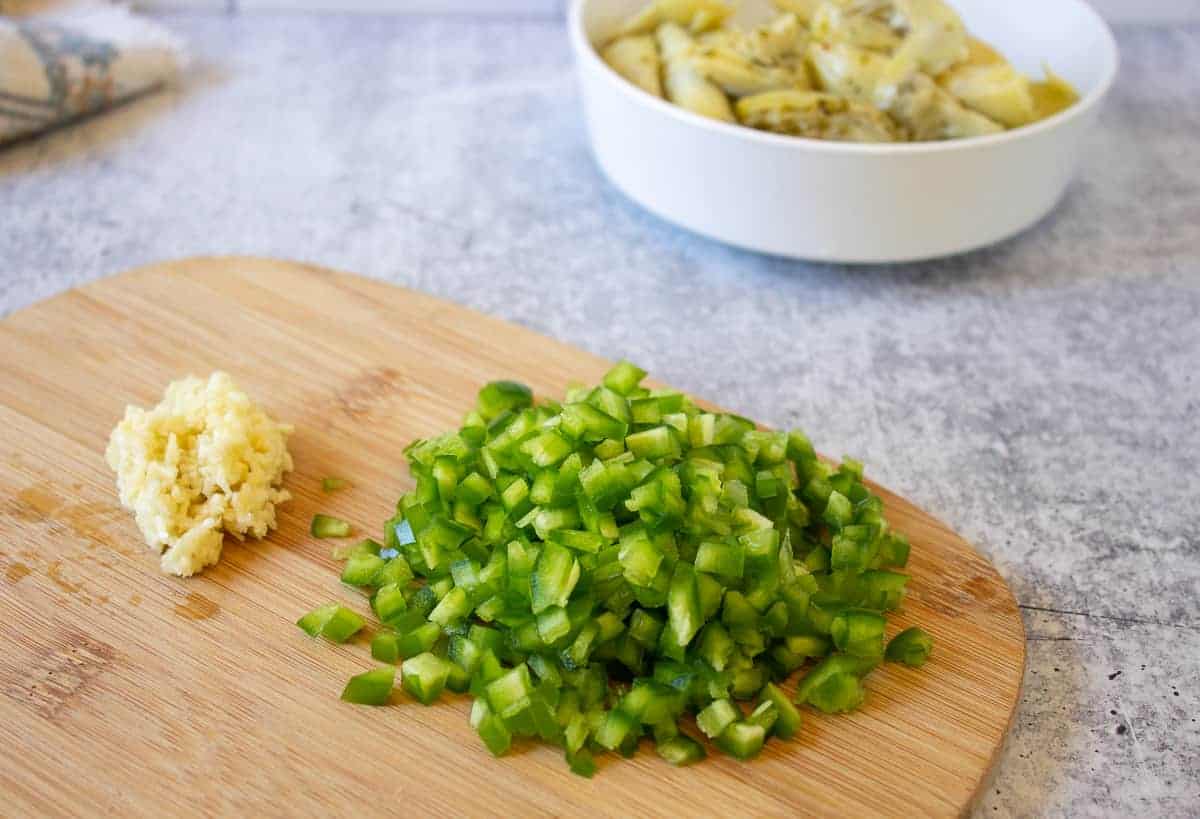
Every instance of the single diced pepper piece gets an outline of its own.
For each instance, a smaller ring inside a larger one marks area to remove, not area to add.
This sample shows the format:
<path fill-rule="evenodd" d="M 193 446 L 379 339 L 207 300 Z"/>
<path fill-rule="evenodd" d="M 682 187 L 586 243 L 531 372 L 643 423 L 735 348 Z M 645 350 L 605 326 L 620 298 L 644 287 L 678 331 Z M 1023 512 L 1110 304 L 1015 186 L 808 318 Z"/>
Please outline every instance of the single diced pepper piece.
<path fill-rule="evenodd" d="M 391 583 L 405 589 L 414 578 L 414 574 L 409 564 L 405 558 L 400 556 L 394 556 L 385 563 L 376 573 L 369 585 L 381 587 Z"/>
<path fill-rule="evenodd" d="M 650 538 L 640 523 L 622 530 L 620 550 L 618 558 L 623 568 L 625 578 L 631 583 L 638 586 L 651 586 L 665 557 L 662 548 Z"/>
<path fill-rule="evenodd" d="M 678 432 L 669 426 L 663 425 L 629 435 L 625 439 L 625 445 L 636 457 L 651 459 L 680 457 L 681 449 Z"/>
<path fill-rule="evenodd" d="M 502 719 L 492 713 L 485 700 L 476 698 L 472 707 L 471 717 L 473 726 L 490 753 L 498 757 L 506 753 L 511 745 L 512 735 Z"/>
<path fill-rule="evenodd" d="M 439 624 L 426 622 L 401 635 L 398 640 L 398 649 L 400 656 L 408 658 L 430 651 L 443 634 Z"/>
<path fill-rule="evenodd" d="M 725 699 L 714 700 L 697 715 L 697 725 L 704 734 L 710 738 L 715 738 L 721 735 L 727 727 L 742 718 L 741 712 L 732 701 Z"/>
<path fill-rule="evenodd" d="M 603 385 L 624 396 L 630 395 L 638 386 L 647 373 L 627 360 L 621 360 L 603 377 Z"/>
<path fill-rule="evenodd" d="M 697 655 L 704 660 L 716 671 L 723 671 L 729 664 L 737 648 L 729 633 L 720 622 L 715 620 L 708 623 L 701 632 L 697 651 Z"/>
<path fill-rule="evenodd" d="M 607 714 L 605 720 L 597 731 L 595 737 L 597 743 L 608 750 L 615 751 L 632 735 L 636 736 L 636 732 L 638 720 L 633 716 L 619 709 L 612 709 Z"/>
<path fill-rule="evenodd" d="M 661 683 L 652 680 L 634 686 L 621 700 L 617 707 L 636 718 L 641 724 L 655 724 L 667 719 L 675 713 L 678 700 L 676 691 Z"/>
<path fill-rule="evenodd" d="M 562 529 L 557 529 L 550 532 L 550 541 L 577 551 L 592 554 L 598 553 L 608 542 L 601 534 L 586 531 L 581 531 Z"/>
<path fill-rule="evenodd" d="M 681 646 L 687 646 L 703 624 L 702 614 L 694 568 L 688 563 L 680 561 L 673 572 L 668 593 L 668 626 L 673 632 L 676 643 Z"/>
<path fill-rule="evenodd" d="M 657 617 L 644 609 L 638 608 L 631 615 L 628 629 L 630 637 L 646 648 L 653 648 L 657 643 L 664 623 Z"/>
<path fill-rule="evenodd" d="M 587 748 L 581 748 L 573 753 L 568 751 L 566 757 L 571 772 L 582 777 L 590 779 L 596 773 L 596 766 L 592 752 Z"/>
<path fill-rule="evenodd" d="M 400 657 L 398 646 L 398 636 L 392 632 L 380 632 L 371 640 L 371 653 L 373 658 L 381 662 L 394 664 Z"/>
<path fill-rule="evenodd" d="M 767 680 L 767 670 L 765 666 L 760 664 L 752 664 L 747 667 L 734 670 L 731 688 L 731 695 L 738 699 L 751 699 L 759 692 Z"/>
<path fill-rule="evenodd" d="M 473 607 L 469 596 L 463 588 L 455 587 L 445 595 L 428 615 L 429 621 L 445 627 L 452 623 L 461 622 L 471 613 Z"/>
<path fill-rule="evenodd" d="M 450 662 L 431 653 L 427 652 L 405 660 L 401 666 L 401 684 L 405 691 L 427 706 L 438 698 L 445 687 L 450 671 Z"/>
<path fill-rule="evenodd" d="M 854 508 L 849 498 L 835 490 L 830 493 L 821 518 L 836 532 L 840 532 L 842 527 L 850 525 L 854 517 Z"/>
<path fill-rule="evenodd" d="M 717 747 L 726 753 L 740 760 L 747 760 L 753 758 L 762 750 L 766 737 L 766 730 L 760 725 L 743 721 L 731 724 L 725 730 L 715 741 Z"/>
<path fill-rule="evenodd" d="M 338 538 L 350 536 L 353 527 L 347 521 L 331 516 L 323 514 L 315 514 L 309 527 L 311 535 L 318 538 Z"/>
<path fill-rule="evenodd" d="M 758 704 L 745 721 L 748 723 L 761 726 L 768 735 L 772 734 L 774 728 L 779 718 L 779 711 L 773 701 L 765 699 Z"/>
<path fill-rule="evenodd" d="M 537 630 L 542 642 L 549 646 L 553 644 L 569 634 L 571 630 L 571 622 L 565 607 L 553 606 L 536 615 Z"/>
<path fill-rule="evenodd" d="M 588 663 L 600 629 L 593 623 L 589 623 L 582 628 L 568 647 L 562 650 L 560 658 L 565 668 L 569 670 L 583 669 Z"/>
<path fill-rule="evenodd" d="M 902 567 L 907 564 L 910 551 L 910 545 L 905 535 L 889 531 L 880 538 L 878 557 L 880 565 Z"/>
<path fill-rule="evenodd" d="M 572 437 L 588 441 L 600 442 L 609 439 L 623 440 L 628 432 L 628 424 L 587 403 L 571 403 L 563 407 L 561 429 Z"/>
<path fill-rule="evenodd" d="M 773 734 L 783 739 L 788 739 L 794 736 L 801 726 L 802 720 L 800 712 L 779 688 L 772 683 L 767 683 L 762 690 L 762 697 L 764 702 L 769 702 L 775 706 L 777 717 L 773 729 Z"/>
<path fill-rule="evenodd" d="M 656 743 L 662 743 L 679 735 L 680 731 L 677 723 L 674 718 L 666 718 L 652 725 L 651 730 Z"/>
<path fill-rule="evenodd" d="M 842 654 L 830 655 L 807 673 L 798 685 L 795 697 L 797 703 L 807 703 L 828 712 L 851 710 L 861 704 L 865 692 L 857 680 L 879 664 L 878 658 L 863 658 Z M 847 676 L 854 685 L 842 679 L 833 678 Z"/>
<path fill-rule="evenodd" d="M 824 636 L 812 634 L 802 634 L 785 637 L 785 644 L 788 650 L 804 658 L 811 657 L 822 657 L 827 656 L 831 648 L 831 641 Z"/>
<path fill-rule="evenodd" d="M 321 635 L 333 642 L 343 643 L 365 626 L 365 622 L 361 616 L 349 609 L 337 603 L 329 603 L 314 610 L 297 621 L 297 625 L 311 636 Z"/>
<path fill-rule="evenodd" d="M 849 673 L 838 673 L 829 676 L 809 690 L 807 694 L 807 702 L 822 711 L 829 713 L 840 713 L 852 711 L 858 708 L 865 698 L 865 689 L 857 676 Z"/>
<path fill-rule="evenodd" d="M 715 618 L 721 607 L 725 591 L 725 586 L 713 576 L 703 572 L 695 572 L 702 617 L 706 622 Z"/>
<path fill-rule="evenodd" d="M 358 555 L 378 555 L 382 557 L 383 545 L 371 538 L 367 538 L 355 544 L 351 545 L 338 544 L 333 548 L 333 558 L 341 560 L 347 560 Z"/>
<path fill-rule="evenodd" d="M 492 483 L 488 479 L 478 472 L 470 472 L 459 484 L 455 492 L 456 498 L 475 507 L 494 495 L 494 489 Z"/>
<path fill-rule="evenodd" d="M 529 707 L 534 689 L 527 665 L 522 663 L 488 684 L 485 690 L 488 703 L 493 712 L 502 719 L 509 720 Z"/>
<path fill-rule="evenodd" d="M 826 635 L 830 634 L 833 621 L 837 615 L 849 607 L 842 600 L 835 596 L 822 591 L 811 595 L 807 615 L 810 624 L 816 632 Z"/>
<path fill-rule="evenodd" d="M 861 609 L 848 609 L 835 616 L 831 624 L 830 633 L 835 647 L 844 653 L 858 657 L 877 658 L 883 655 L 885 619 L 881 614 Z"/>
<path fill-rule="evenodd" d="M 572 451 L 573 447 L 571 442 L 554 430 L 549 430 L 527 441 L 521 445 L 521 451 L 527 455 L 535 466 L 544 468 L 557 464 L 565 459 Z"/>
<path fill-rule="evenodd" d="M 738 541 L 727 542 L 719 541 L 705 541 L 699 545 L 695 560 L 695 566 L 697 570 L 734 579 L 739 579 L 743 576 L 745 557 L 745 547 Z"/>
<path fill-rule="evenodd" d="M 868 544 L 843 533 L 837 533 L 832 537 L 830 555 L 830 567 L 836 571 L 862 572 L 868 564 L 869 554 Z"/>
<path fill-rule="evenodd" d="M 491 422 L 503 413 L 517 411 L 527 408 L 532 405 L 532 391 L 525 385 L 515 381 L 502 380 L 489 383 L 479 392 L 475 409 L 485 422 Z"/>
<path fill-rule="evenodd" d="M 868 608 L 880 611 L 889 611 L 897 608 L 904 599 L 908 576 L 900 573 L 882 570 L 865 571 L 861 577 L 862 583 L 862 605 Z"/>
<path fill-rule="evenodd" d="M 683 734 L 678 734 L 670 738 L 657 742 L 656 749 L 659 755 L 670 764 L 676 766 L 684 766 L 703 760 L 706 756 L 705 749 L 699 742 Z"/>
<path fill-rule="evenodd" d="M 330 603 L 319 607 L 303 615 L 296 623 L 305 633 L 312 637 L 320 635 L 322 629 L 339 607 L 338 603 Z"/>
<path fill-rule="evenodd" d="M 368 586 L 374 583 L 377 573 L 384 568 L 387 562 L 381 557 L 376 554 L 366 553 L 359 553 L 350 555 L 345 565 L 341 577 L 341 582 L 354 586 Z"/>
<path fill-rule="evenodd" d="M 453 520 L 438 513 L 416 534 L 416 541 L 420 549 L 420 555 L 429 569 L 436 569 L 444 566 L 448 554 L 458 549 L 473 532 L 470 527 Z"/>
<path fill-rule="evenodd" d="M 577 508 L 566 507 L 554 509 L 538 507 L 532 521 L 536 536 L 544 541 L 550 539 L 554 532 L 560 529 L 575 529 L 583 523 Z"/>
<path fill-rule="evenodd" d="M 888 643 L 885 654 L 887 660 L 915 667 L 921 667 L 927 660 L 931 653 L 933 644 L 932 637 L 925 631 L 917 627 L 912 627 L 899 633 Z"/>
<path fill-rule="evenodd" d="M 380 706 L 387 704 L 394 686 L 395 668 L 391 666 L 382 667 L 351 677 L 342 692 L 341 699 L 350 703 Z"/>
<path fill-rule="evenodd" d="M 569 549 L 554 543 L 547 543 L 543 545 L 534 571 L 530 578 L 531 603 L 533 613 L 538 614 L 553 606 L 565 607 L 580 577 L 581 567 Z"/>

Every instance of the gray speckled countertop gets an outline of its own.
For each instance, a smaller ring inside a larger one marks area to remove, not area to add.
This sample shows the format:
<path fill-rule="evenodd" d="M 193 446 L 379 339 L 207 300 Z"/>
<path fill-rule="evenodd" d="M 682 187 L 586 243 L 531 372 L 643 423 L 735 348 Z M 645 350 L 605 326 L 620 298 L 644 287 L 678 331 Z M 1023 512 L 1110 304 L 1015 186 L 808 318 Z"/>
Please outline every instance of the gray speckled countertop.
<path fill-rule="evenodd" d="M 1062 206 L 1039 227 L 994 249 L 934 264 L 855 268 L 794 263 L 740 252 L 685 234 L 638 210 L 605 183 L 589 157 L 563 30 L 558 22 L 414 18 L 179 15 L 164 20 L 192 42 L 201 64 L 188 86 L 0 153 L 0 315 L 98 276 L 160 259 L 208 253 L 248 253 L 305 259 L 416 287 L 543 331 L 605 356 L 634 358 L 665 380 L 773 424 L 807 427 L 824 452 L 858 455 L 877 479 L 949 522 L 994 561 L 1022 604 L 1029 640 L 1028 670 L 1017 722 L 978 816 L 1195 816 L 1200 807 L 1200 188 L 1200 28 L 1118 30 L 1125 65 L 1082 172 Z"/>

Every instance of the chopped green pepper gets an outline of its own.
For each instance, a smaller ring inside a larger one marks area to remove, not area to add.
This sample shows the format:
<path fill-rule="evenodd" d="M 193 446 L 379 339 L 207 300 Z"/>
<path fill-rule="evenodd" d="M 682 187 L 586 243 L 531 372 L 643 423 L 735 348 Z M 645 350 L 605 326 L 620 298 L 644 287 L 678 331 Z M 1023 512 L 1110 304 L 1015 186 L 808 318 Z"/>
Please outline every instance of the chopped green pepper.
<path fill-rule="evenodd" d="M 568 752 L 566 758 L 571 772 L 586 778 L 590 778 L 596 773 L 596 766 L 593 755 L 589 749 L 585 748 L 581 748 L 573 753 Z"/>
<path fill-rule="evenodd" d="M 365 622 L 361 616 L 337 603 L 329 603 L 310 612 L 299 619 L 296 624 L 310 636 L 323 636 L 335 643 L 343 643 L 364 627 Z"/>
<path fill-rule="evenodd" d="M 702 745 L 690 737 L 680 734 L 655 744 L 659 755 L 670 764 L 676 766 L 684 766 L 698 762 L 706 758 L 706 753 Z"/>
<path fill-rule="evenodd" d="M 335 538 L 348 537 L 352 531 L 352 527 L 347 521 L 331 516 L 323 514 L 315 514 L 312 520 L 310 528 L 311 535 L 318 538 Z"/>
<path fill-rule="evenodd" d="M 769 700 L 765 700 L 759 703 L 745 721 L 750 724 L 762 727 L 765 732 L 770 735 L 775 727 L 779 717 L 779 710 L 773 701 Z"/>
<path fill-rule="evenodd" d="M 673 765 L 702 760 L 705 747 L 680 731 L 690 716 L 719 749 L 742 760 L 758 755 L 768 737 L 792 738 L 801 726 L 800 703 L 831 712 L 853 710 L 865 699 L 863 677 L 883 659 L 919 665 L 929 653 L 930 638 L 918 629 L 902 633 L 884 648 L 885 615 L 904 602 L 909 543 L 887 525 L 882 500 L 863 481 L 863 466 L 849 457 L 836 467 L 818 459 L 805 434 L 763 431 L 739 416 L 701 411 L 684 394 L 640 386 L 645 372 L 622 361 L 595 387 L 570 387 L 562 401 L 535 401 L 528 387 L 508 380 L 489 383 L 457 431 L 413 443 L 405 449 L 414 485 L 399 501 L 381 539 L 338 548 L 344 583 L 363 589 L 384 628 L 371 640 L 371 656 L 390 665 L 402 660 L 400 686 L 420 702 L 431 703 L 446 689 L 472 695 L 470 723 L 491 754 L 504 755 L 518 736 L 561 746 L 572 772 L 591 777 L 601 748 L 632 756 L 643 735 L 652 735 L 659 754 Z M 343 641 L 363 627 L 362 617 L 334 603 L 307 614 L 298 623 L 308 633 Z M 395 682 L 395 667 L 368 673 L 346 690 L 357 701 L 386 701 Z M 313 519 L 313 535 L 343 537 L 351 531 L 348 523 L 321 514 Z M 810 657 L 820 661 L 801 678 L 792 702 L 774 683 L 801 669 Z"/>
<path fill-rule="evenodd" d="M 451 671 L 450 662 L 434 654 L 426 652 L 405 660 L 401 666 L 401 684 L 405 691 L 425 705 L 429 705 L 441 695 Z"/>
<path fill-rule="evenodd" d="M 811 670 L 801 681 L 797 689 L 795 698 L 797 702 L 806 702 L 828 713 L 852 710 L 860 705 L 865 695 L 859 679 L 879 664 L 878 658 L 865 658 L 839 654 L 829 656 Z"/>
<path fill-rule="evenodd" d="M 627 360 L 621 360 L 605 375 L 603 380 L 604 386 L 624 396 L 630 396 L 647 373 Z"/>
<path fill-rule="evenodd" d="M 532 613 L 536 615 L 553 606 L 565 606 L 580 576 L 581 568 L 571 551 L 566 548 L 553 543 L 545 543 L 530 580 Z"/>
<path fill-rule="evenodd" d="M 486 694 L 489 705 L 496 714 L 507 721 L 529 708 L 534 687 L 526 664 L 521 664 L 489 683 L 486 688 Z"/>
<path fill-rule="evenodd" d="M 721 735 L 727 727 L 741 718 L 741 712 L 730 700 L 719 699 L 714 701 L 697 714 L 697 725 L 704 734 L 712 739 Z"/>
<path fill-rule="evenodd" d="M 874 612 L 863 610 L 850 609 L 841 612 L 833 618 L 830 628 L 830 633 L 834 644 L 837 649 L 853 656 L 870 658 L 882 656 L 884 649 L 883 643 L 885 622 L 884 617 Z"/>
<path fill-rule="evenodd" d="M 412 657 L 430 651 L 442 635 L 442 629 L 435 623 L 424 623 L 401 635 L 398 639 L 398 650 L 401 657 Z"/>
<path fill-rule="evenodd" d="M 802 720 L 799 710 L 789 701 L 781 690 L 772 683 L 767 683 L 764 687 L 762 692 L 763 700 L 772 704 L 775 708 L 776 718 L 773 729 L 774 735 L 784 739 L 789 739 L 799 730 Z"/>
<path fill-rule="evenodd" d="M 926 662 L 932 651 L 932 639 L 929 634 L 917 627 L 912 627 L 899 633 L 888 643 L 885 654 L 887 660 L 915 667 L 921 667 Z"/>
<path fill-rule="evenodd" d="M 371 641 L 371 653 L 373 658 L 381 662 L 390 663 L 396 663 L 399 658 L 398 639 L 393 632 L 380 632 Z"/>
<path fill-rule="evenodd" d="M 479 392 L 476 408 L 483 421 L 493 421 L 504 413 L 516 411 L 528 407 L 532 404 L 532 392 L 526 385 L 512 381 L 501 380 L 489 383 Z"/>
<path fill-rule="evenodd" d="M 836 673 L 824 678 L 821 682 L 811 687 L 807 694 L 807 702 L 825 713 L 841 713 L 857 709 L 861 704 L 865 696 L 865 691 L 858 677 L 849 673 Z"/>
<path fill-rule="evenodd" d="M 721 735 L 716 738 L 716 745 L 724 752 L 741 760 L 747 760 L 757 756 L 764 744 L 766 737 L 766 729 L 761 725 L 743 721 L 730 724 Z"/>
<path fill-rule="evenodd" d="M 373 585 L 377 574 L 387 565 L 387 561 L 377 554 L 369 553 L 355 553 L 348 558 L 341 577 L 341 582 L 355 586 L 364 586 Z"/>
<path fill-rule="evenodd" d="M 596 742 L 608 750 L 616 750 L 631 736 L 636 736 L 637 724 L 637 718 L 617 708 L 608 712 L 604 721 L 595 735 Z"/>
<path fill-rule="evenodd" d="M 382 667 L 351 677 L 342 692 L 341 699 L 350 703 L 380 706 L 387 704 L 394 686 L 395 668 L 391 666 Z"/>
<path fill-rule="evenodd" d="M 511 745 L 512 735 L 502 720 L 491 712 L 485 700 L 481 699 L 475 699 L 472 710 L 472 718 L 477 732 L 487 748 L 495 756 L 501 756 L 507 752 Z M 477 712 L 480 716 L 476 720 Z"/>

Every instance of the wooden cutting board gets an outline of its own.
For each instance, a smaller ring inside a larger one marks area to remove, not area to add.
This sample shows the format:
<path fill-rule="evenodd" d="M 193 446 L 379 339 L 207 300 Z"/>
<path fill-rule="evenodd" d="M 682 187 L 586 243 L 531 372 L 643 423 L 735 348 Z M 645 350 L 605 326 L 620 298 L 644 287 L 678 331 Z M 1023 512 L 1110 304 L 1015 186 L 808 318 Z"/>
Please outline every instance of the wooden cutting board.
<path fill-rule="evenodd" d="M 596 381 L 608 362 L 520 328 L 417 293 L 312 266 L 259 259 L 225 258 L 166 263 L 123 274 L 53 298 L 0 321 L 0 769 L 2 815 L 299 815 L 528 816 L 591 814 L 619 816 L 954 815 L 966 811 L 1000 748 L 1018 697 L 1024 662 L 1024 633 L 1012 595 L 991 565 L 943 525 L 885 490 L 888 518 L 913 541 L 910 593 L 888 632 L 919 623 L 936 637 L 935 656 L 921 671 L 887 664 L 868 678 L 868 704 L 854 715 L 829 717 L 808 711 L 798 740 L 770 742 L 760 759 L 745 765 L 717 755 L 690 769 L 672 769 L 647 747 L 631 762 L 607 756 L 591 781 L 571 775 L 556 749 L 525 744 L 503 760 L 491 759 L 467 725 L 468 699 L 457 695 L 428 709 L 402 696 L 387 708 L 354 707 L 337 699 L 347 677 L 373 666 L 365 638 L 340 647 L 307 638 L 292 623 L 313 606 L 337 598 L 366 611 L 362 596 L 340 586 L 330 545 L 306 534 L 314 512 L 336 513 L 373 534 L 411 483 L 400 451 L 408 441 L 456 427 L 482 382 L 505 376 L 528 382 L 538 394 L 560 395 L 568 381 Z M 228 544 L 221 564 L 190 580 L 165 576 L 115 496 L 114 479 L 102 458 L 108 434 L 128 403 L 151 406 L 171 379 L 225 369 L 276 418 L 294 423 L 292 493 L 278 531 L 262 543 Z M 323 495 L 318 481 L 328 475 L 351 477 L 354 488 Z"/>

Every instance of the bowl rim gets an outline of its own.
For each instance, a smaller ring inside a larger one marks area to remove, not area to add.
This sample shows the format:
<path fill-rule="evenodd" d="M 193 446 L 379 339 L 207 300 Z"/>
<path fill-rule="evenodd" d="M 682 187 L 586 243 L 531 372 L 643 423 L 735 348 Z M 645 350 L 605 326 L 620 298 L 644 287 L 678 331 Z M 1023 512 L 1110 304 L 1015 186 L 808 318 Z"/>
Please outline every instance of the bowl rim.
<path fill-rule="evenodd" d="M 1108 66 L 1104 76 L 1082 100 L 1057 114 L 1035 123 L 995 134 L 949 140 L 902 143 L 863 143 L 841 142 L 765 132 L 735 123 L 728 123 L 702 116 L 650 94 L 617 74 L 601 57 L 589 38 L 583 22 L 583 10 L 588 4 L 604 0 L 571 0 L 567 22 L 571 44 L 577 60 L 581 60 L 592 70 L 599 70 L 605 80 L 634 102 L 648 107 L 683 123 L 728 136 L 770 146 L 810 149 L 839 154 L 896 155 L 946 152 L 984 148 L 1032 137 L 1057 128 L 1083 116 L 1100 103 L 1112 88 L 1120 68 L 1120 52 L 1111 27 L 1087 0 L 1072 0 L 1101 30 L 1106 47 L 1103 57 Z"/>

